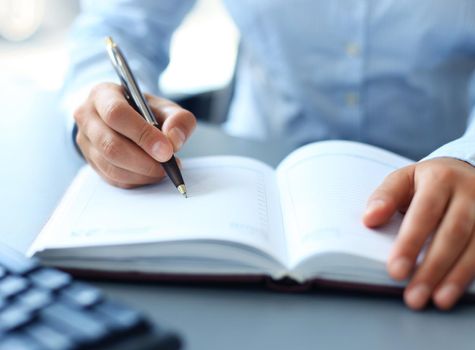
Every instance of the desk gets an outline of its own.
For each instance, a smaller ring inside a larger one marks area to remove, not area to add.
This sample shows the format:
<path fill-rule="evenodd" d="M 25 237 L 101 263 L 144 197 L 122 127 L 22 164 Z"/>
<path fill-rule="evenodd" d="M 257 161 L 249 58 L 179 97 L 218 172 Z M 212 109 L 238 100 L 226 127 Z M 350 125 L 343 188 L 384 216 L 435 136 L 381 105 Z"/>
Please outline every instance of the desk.
<path fill-rule="evenodd" d="M 307 294 L 287 294 L 258 289 L 206 287 L 148 284 L 104 283 L 93 283 L 102 288 L 106 293 L 148 313 L 153 320 L 181 331 L 190 349 L 334 349 L 470 349 L 475 349 L 475 304 L 466 304 L 449 313 L 442 313 L 432 308 L 420 313 L 409 311 L 399 299 L 326 292 Z M 0 97 L 0 129 L 2 133 L 0 140 L 0 182 L 1 186 L 0 217 L 1 241 L 24 252 L 53 210 L 62 193 L 81 164 L 81 159 L 75 154 L 65 130 L 63 118 L 52 107 L 57 103 L 52 95 L 21 87 L 10 88 Z M 222 153 L 254 155 L 275 165 L 288 150 L 285 145 L 277 143 L 261 144 L 228 137 L 212 126 L 200 125 L 183 155 Z M 28 96 L 28 103 L 19 103 L 19 96 Z"/>

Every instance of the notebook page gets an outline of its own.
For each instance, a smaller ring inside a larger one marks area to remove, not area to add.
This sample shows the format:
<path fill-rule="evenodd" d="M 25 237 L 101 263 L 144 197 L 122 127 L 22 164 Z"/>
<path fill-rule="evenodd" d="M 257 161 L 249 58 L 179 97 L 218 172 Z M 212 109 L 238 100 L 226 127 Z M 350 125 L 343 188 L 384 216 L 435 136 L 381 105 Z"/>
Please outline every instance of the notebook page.
<path fill-rule="evenodd" d="M 33 249 L 109 245 L 180 240 L 227 240 L 254 246 L 274 256 L 285 253 L 280 206 L 276 190 L 274 170 L 263 163 L 250 159 L 239 157 L 206 157 L 184 160 L 182 173 L 187 186 L 189 198 L 183 198 L 167 178 L 159 184 L 130 190 L 120 189 L 107 184 L 88 166 L 83 168 L 73 184 L 70 190 L 41 234 Z"/>
<path fill-rule="evenodd" d="M 362 223 L 362 216 L 366 207 L 368 197 L 390 172 L 411 163 L 409 160 L 383 150 L 370 146 L 348 141 L 327 141 L 308 145 L 294 152 L 282 162 L 277 171 L 277 180 L 280 191 L 285 228 L 289 249 L 291 264 L 295 266 L 300 261 L 316 253 L 333 251 L 363 256 L 373 259 L 385 261 L 401 219 L 398 213 L 387 226 L 376 230 L 366 228 Z"/>

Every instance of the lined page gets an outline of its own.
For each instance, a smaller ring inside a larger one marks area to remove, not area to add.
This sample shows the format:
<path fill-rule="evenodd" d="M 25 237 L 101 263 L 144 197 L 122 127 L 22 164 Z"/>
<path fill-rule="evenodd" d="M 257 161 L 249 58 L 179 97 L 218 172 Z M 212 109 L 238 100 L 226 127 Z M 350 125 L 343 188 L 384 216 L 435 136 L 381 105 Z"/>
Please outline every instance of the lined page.
<path fill-rule="evenodd" d="M 88 166 L 83 168 L 60 206 L 42 233 L 35 249 L 124 244 L 150 242 L 186 240 L 224 240 L 237 242 L 257 247 L 274 256 L 285 254 L 280 206 L 276 188 L 274 170 L 263 163 L 242 157 L 207 157 L 183 160 L 183 174 L 187 187 L 189 198 L 184 199 L 168 179 L 156 185 L 127 190 L 114 187 L 106 183 Z"/>
<path fill-rule="evenodd" d="M 306 146 L 294 152 L 282 162 L 277 171 L 277 179 L 282 201 L 284 222 L 291 258 L 293 265 L 315 253 L 335 251 L 351 254 L 362 255 L 372 259 L 385 260 L 393 241 L 401 220 L 400 215 L 396 215 L 388 225 L 376 230 L 366 228 L 362 223 L 362 218 L 369 196 L 390 172 L 411 163 L 409 160 L 383 150 L 370 146 L 348 141 L 326 141 Z"/>

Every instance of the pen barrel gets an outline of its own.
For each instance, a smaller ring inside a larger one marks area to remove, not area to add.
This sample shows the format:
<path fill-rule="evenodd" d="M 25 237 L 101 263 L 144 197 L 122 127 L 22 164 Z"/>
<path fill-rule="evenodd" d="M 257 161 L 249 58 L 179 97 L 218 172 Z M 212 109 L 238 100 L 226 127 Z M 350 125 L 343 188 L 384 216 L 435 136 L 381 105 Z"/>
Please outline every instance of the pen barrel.
<path fill-rule="evenodd" d="M 175 156 L 172 156 L 169 160 L 161 164 L 167 174 L 175 186 L 176 187 L 177 187 L 184 184 L 184 181 L 178 166 Z"/>

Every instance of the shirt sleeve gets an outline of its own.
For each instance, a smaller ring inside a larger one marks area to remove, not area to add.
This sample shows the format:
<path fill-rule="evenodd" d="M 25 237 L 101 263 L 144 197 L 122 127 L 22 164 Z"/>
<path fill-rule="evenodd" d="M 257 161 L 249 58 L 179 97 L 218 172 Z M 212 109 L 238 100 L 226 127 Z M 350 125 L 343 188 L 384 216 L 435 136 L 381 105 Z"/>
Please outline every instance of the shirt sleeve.
<path fill-rule="evenodd" d="M 81 12 L 71 28 L 69 42 L 70 66 L 61 93 L 61 108 L 67 117 L 68 128 L 72 133 L 74 128 L 73 112 L 87 96 L 92 86 L 100 82 L 119 82 L 107 55 L 105 47 L 105 36 L 111 36 L 118 43 L 125 55 L 143 91 L 154 94 L 158 94 L 158 78 L 169 63 L 169 48 L 171 37 L 174 31 L 194 4 L 196 0 L 142 0 L 138 1 L 126 0 L 111 0 L 107 1 L 83 0 L 81 4 Z"/>
<path fill-rule="evenodd" d="M 475 73 L 474 71 L 469 87 L 469 99 L 471 108 L 471 112 L 468 119 L 467 128 L 463 136 L 442 146 L 421 160 L 426 160 L 441 157 L 450 157 L 462 160 L 474 166 L 475 166 Z"/>

